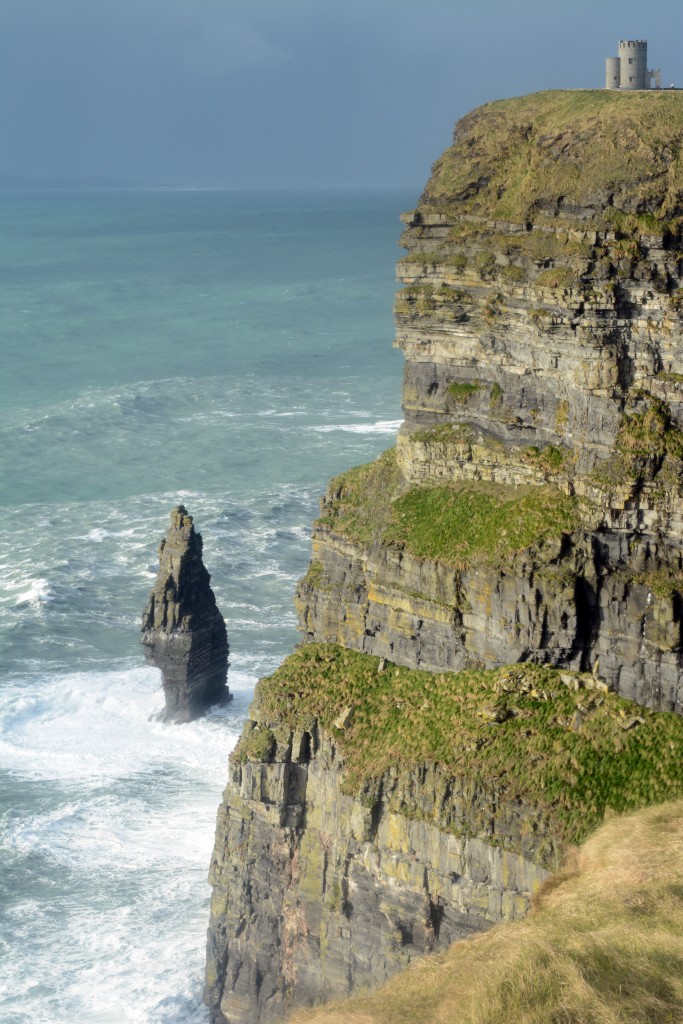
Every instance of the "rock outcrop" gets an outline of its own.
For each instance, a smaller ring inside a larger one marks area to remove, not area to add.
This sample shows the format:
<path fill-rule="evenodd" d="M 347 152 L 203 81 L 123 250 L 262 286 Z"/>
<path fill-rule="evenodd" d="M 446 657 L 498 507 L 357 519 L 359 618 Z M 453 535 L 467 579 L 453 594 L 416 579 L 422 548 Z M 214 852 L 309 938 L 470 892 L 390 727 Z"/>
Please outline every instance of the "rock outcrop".
<path fill-rule="evenodd" d="M 217 1023 L 244 1024 L 280 1020 L 291 1007 L 350 995 L 358 985 L 377 985 L 415 958 L 487 928 L 495 921 L 518 919 L 527 913 L 531 891 L 548 876 L 546 867 L 530 858 L 470 835 L 449 832 L 446 814 L 465 820 L 474 803 L 494 809 L 495 794 L 464 785 L 459 790 L 438 766 L 418 767 L 409 772 L 388 771 L 374 786 L 354 796 L 343 793 L 340 752 L 334 739 L 320 730 L 316 721 L 308 731 L 282 733 L 269 762 L 234 759 L 230 786 L 218 815 L 216 849 L 210 875 L 213 892 L 205 996 Z M 501 804 L 494 812 L 495 827 L 520 839 L 525 827 L 525 807 Z M 258 718 L 247 726 L 257 735 L 269 726 Z M 418 800 L 414 815 L 406 814 L 406 799 Z"/>
<path fill-rule="evenodd" d="M 227 683 L 228 655 L 229 650 L 225 623 L 217 607 L 215 597 L 210 586 L 210 576 L 202 560 L 202 537 L 195 531 L 192 518 L 183 506 L 177 506 L 171 513 L 170 529 L 159 547 L 159 571 L 142 619 L 143 644 L 147 661 L 161 670 L 166 704 L 164 715 L 165 721 L 186 722 L 198 717 L 210 706 L 229 699 Z"/>
<path fill-rule="evenodd" d="M 683 158 L 683 95 L 672 93 L 548 92 L 487 105 L 460 122 L 416 209 L 405 216 L 395 338 L 406 359 L 403 396 L 405 419 L 394 450 L 331 481 L 313 532 L 313 558 L 296 596 L 306 652 L 263 683 L 235 756 L 216 832 L 206 997 L 215 1024 L 254 1024 L 281 1018 L 288 1007 L 338 996 L 380 981 L 416 955 L 525 911 L 534 886 L 609 808 L 621 810 L 676 795 L 683 784 L 678 760 L 665 769 L 670 750 L 683 751 L 683 412 Z M 343 666 L 330 687 L 328 661 Z"/>

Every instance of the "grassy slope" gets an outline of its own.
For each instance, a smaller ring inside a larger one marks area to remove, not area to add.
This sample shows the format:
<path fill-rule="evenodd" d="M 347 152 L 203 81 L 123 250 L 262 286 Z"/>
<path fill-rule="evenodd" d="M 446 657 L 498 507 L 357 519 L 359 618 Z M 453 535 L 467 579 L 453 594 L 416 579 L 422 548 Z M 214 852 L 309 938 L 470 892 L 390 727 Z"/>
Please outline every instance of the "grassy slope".
<path fill-rule="evenodd" d="M 554 669 L 527 663 L 496 670 L 438 674 L 390 665 L 378 672 L 379 659 L 334 645 L 311 643 L 299 648 L 272 676 L 259 682 L 256 702 L 267 715 L 294 728 L 308 728 L 312 717 L 337 736 L 344 759 L 346 789 L 359 793 L 367 780 L 377 779 L 394 764 L 407 769 L 428 761 L 440 764 L 456 777 L 475 781 L 509 799 L 520 799 L 539 809 L 561 843 L 579 841 L 598 825 L 607 809 L 623 811 L 683 795 L 683 718 L 672 713 L 653 713 L 615 695 L 566 688 Z M 235 750 L 236 759 L 260 759 L 269 746 L 263 730 L 255 730 Z M 335 718 L 350 708 L 353 719 L 344 730 L 334 729 Z"/>
<path fill-rule="evenodd" d="M 454 205 L 456 212 L 482 215 L 514 221 L 533 220 L 539 206 L 563 197 L 565 204 L 590 205 L 593 196 L 596 207 L 607 206 L 613 195 L 614 209 L 606 213 L 614 215 L 621 211 L 642 217 L 643 228 L 660 220 L 683 215 L 683 162 L 680 145 L 683 128 L 683 94 L 668 91 L 623 93 L 594 90 L 540 92 L 524 97 L 493 102 L 475 110 L 458 123 L 454 145 L 438 160 L 421 202 Z"/>
<path fill-rule="evenodd" d="M 564 873 L 551 880 L 535 899 L 535 912 L 522 923 L 500 926 L 479 938 L 454 944 L 445 954 L 425 958 L 374 993 L 296 1015 L 297 1024 L 556 1024 L 672 1024 L 683 1020 L 683 801 L 648 809 L 626 818 L 613 818 L 604 824 L 571 859 Z"/>
<path fill-rule="evenodd" d="M 474 564 L 502 565 L 518 551 L 577 528 L 580 519 L 577 502 L 554 487 L 515 487 L 497 484 L 469 482 L 453 486 L 416 487 L 400 494 L 400 475 L 396 469 L 394 451 L 389 449 L 375 462 L 349 470 L 332 481 L 329 492 L 333 498 L 327 502 L 317 522 L 352 540 L 365 544 L 377 541 L 400 544 L 417 557 L 438 559 L 461 569 Z"/>

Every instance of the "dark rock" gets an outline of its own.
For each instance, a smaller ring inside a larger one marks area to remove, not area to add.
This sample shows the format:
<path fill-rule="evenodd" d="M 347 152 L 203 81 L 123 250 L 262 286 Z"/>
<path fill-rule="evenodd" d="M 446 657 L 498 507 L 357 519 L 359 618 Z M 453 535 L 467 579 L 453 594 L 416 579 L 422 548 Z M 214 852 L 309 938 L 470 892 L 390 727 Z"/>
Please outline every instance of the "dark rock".
<path fill-rule="evenodd" d="M 159 546 L 159 572 L 142 619 L 142 642 L 147 662 L 161 669 L 166 702 L 164 721 L 187 722 L 199 717 L 207 707 L 231 698 L 227 686 L 228 653 L 229 648 L 225 623 L 218 609 L 210 583 L 210 576 L 202 561 L 202 538 L 194 529 L 192 518 L 182 505 L 172 510 L 170 530 Z"/>
<path fill-rule="evenodd" d="M 447 948 L 451 943 L 486 930 L 499 920 L 513 921 L 527 915 L 532 892 L 544 881 L 557 856 L 552 836 L 535 809 L 518 801 L 509 802 L 493 789 L 454 779 L 436 763 L 401 770 L 394 768 L 356 797 L 344 791 L 341 754 L 335 740 L 311 721 L 311 732 L 301 733 L 264 719 L 256 701 L 247 734 L 275 725 L 281 738 L 274 762 L 232 756 L 230 781 L 219 811 L 209 878 L 213 887 L 204 996 L 213 1024 L 269 1024 L 283 1019 L 293 1007 L 346 997 L 359 987 L 375 987 L 422 955 Z M 479 831 L 497 836 L 495 847 L 478 836 Z"/>

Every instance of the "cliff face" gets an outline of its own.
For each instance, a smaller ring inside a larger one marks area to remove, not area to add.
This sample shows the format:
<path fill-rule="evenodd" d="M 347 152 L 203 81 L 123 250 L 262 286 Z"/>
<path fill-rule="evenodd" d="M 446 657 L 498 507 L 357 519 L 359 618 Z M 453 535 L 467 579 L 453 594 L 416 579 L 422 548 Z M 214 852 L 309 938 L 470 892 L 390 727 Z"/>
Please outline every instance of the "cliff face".
<path fill-rule="evenodd" d="M 293 1014 L 292 1024 L 388 1024 L 408 1020 L 413 1024 L 486 1024 L 532 1020 L 540 1022 L 617 1020 L 622 1024 L 640 1024 L 641 1020 L 678 1021 L 683 1015 L 683 981 L 679 967 L 683 948 L 683 902 L 671 898 L 672 890 L 683 881 L 683 804 L 675 801 L 605 822 L 537 898 L 532 918 L 498 929 L 474 942 L 457 943 L 442 956 L 426 958 L 376 990 L 363 992 L 352 999 Z"/>
<path fill-rule="evenodd" d="M 683 113 L 680 95 L 638 95 L 637 100 L 599 93 L 552 93 L 489 105 L 460 122 L 454 147 L 439 160 L 418 209 L 407 215 L 396 305 L 397 345 L 405 352 L 404 420 L 396 446 L 397 473 L 387 482 L 401 509 L 374 511 L 354 494 L 349 474 L 332 482 L 314 533 L 315 571 L 302 582 L 297 601 L 306 638 L 331 639 L 411 665 L 435 669 L 532 659 L 584 670 L 599 661 L 600 673 L 619 693 L 654 708 L 683 711 L 681 691 L 683 410 L 681 269 L 683 174 L 672 140 Z M 574 519 L 511 548 L 505 565 L 477 546 L 420 545 L 418 515 L 412 533 L 396 529 L 406 508 L 423 502 L 425 521 L 445 486 L 468 492 L 474 515 L 487 500 L 502 506 L 526 490 L 560 509 L 563 495 L 574 501 Z M 367 530 L 374 513 L 381 529 Z"/>
<path fill-rule="evenodd" d="M 166 704 L 164 715 L 166 721 L 186 722 L 198 717 L 207 707 L 230 698 L 226 682 L 229 652 L 225 623 L 217 607 L 209 576 L 202 559 L 202 537 L 195 532 L 192 518 L 183 506 L 178 506 L 172 511 L 169 531 L 159 547 L 159 571 L 142 619 L 142 642 L 147 662 L 161 669 Z"/>
<path fill-rule="evenodd" d="M 416 210 L 406 215 L 396 308 L 397 344 L 405 352 L 404 421 L 395 450 L 332 481 L 314 527 L 312 563 L 296 594 L 306 650 L 264 683 L 235 757 L 217 826 L 206 994 L 216 1024 L 275 1020 L 290 1006 L 340 995 L 382 980 L 417 954 L 526 911 L 531 892 L 567 846 L 597 824 L 606 809 L 640 806 L 680 791 L 680 768 L 662 769 L 663 748 L 682 753 L 683 559 L 683 308 L 679 291 L 683 265 L 683 174 L 677 141 L 683 129 L 683 102 L 678 94 L 548 93 L 488 105 L 459 122 L 453 147 L 439 160 Z M 340 668 L 329 688 L 330 669 L 313 664 L 327 644 Z"/>
<path fill-rule="evenodd" d="M 418 956 L 446 946 L 501 919 L 513 920 L 527 913 L 531 889 L 546 877 L 547 871 L 526 858 L 473 837 L 449 834 L 441 815 L 465 818 L 472 803 L 493 804 L 491 796 L 463 786 L 459 792 L 437 766 L 385 774 L 374 790 L 355 797 L 342 792 L 340 749 L 314 722 L 310 732 L 283 733 L 270 763 L 245 761 L 232 764 L 230 787 L 217 819 L 218 842 L 211 869 L 213 927 L 209 934 L 206 998 L 216 1020 L 247 1024 L 280 1019 L 290 1007 L 351 994 L 358 985 L 377 985 Z M 501 806 L 495 817 L 496 831 L 519 833 L 524 823 L 523 808 Z M 422 818 L 405 815 L 404 797 L 416 799 Z"/>
<path fill-rule="evenodd" d="M 525 916 L 533 890 L 558 863 L 567 844 L 582 840 L 600 821 L 607 807 L 621 811 L 683 793 L 683 716 L 641 710 L 611 692 L 594 675 L 566 673 L 529 663 L 489 672 L 432 673 L 398 667 L 337 645 L 310 643 L 297 650 L 271 678 L 260 681 L 250 718 L 231 760 L 231 776 L 219 814 L 210 876 L 213 887 L 205 994 L 215 1022 L 277 1021 L 293 1006 L 346 996 L 358 987 L 375 986 L 417 957 L 498 922 Z"/>

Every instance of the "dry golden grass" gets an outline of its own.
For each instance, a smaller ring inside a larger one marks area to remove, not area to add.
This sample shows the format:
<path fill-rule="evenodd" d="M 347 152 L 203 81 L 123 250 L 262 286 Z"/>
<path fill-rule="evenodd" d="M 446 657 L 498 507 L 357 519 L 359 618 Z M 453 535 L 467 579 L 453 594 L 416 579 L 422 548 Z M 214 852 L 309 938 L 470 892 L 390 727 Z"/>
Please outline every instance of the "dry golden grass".
<path fill-rule="evenodd" d="M 454 944 L 446 953 L 422 959 L 375 992 L 293 1015 L 295 1024 L 679 1024 L 683 1019 L 683 800 L 608 820 L 579 850 L 573 852 L 563 872 L 551 879 L 537 895 L 530 918 L 516 924 L 498 926 L 482 936 Z"/>

